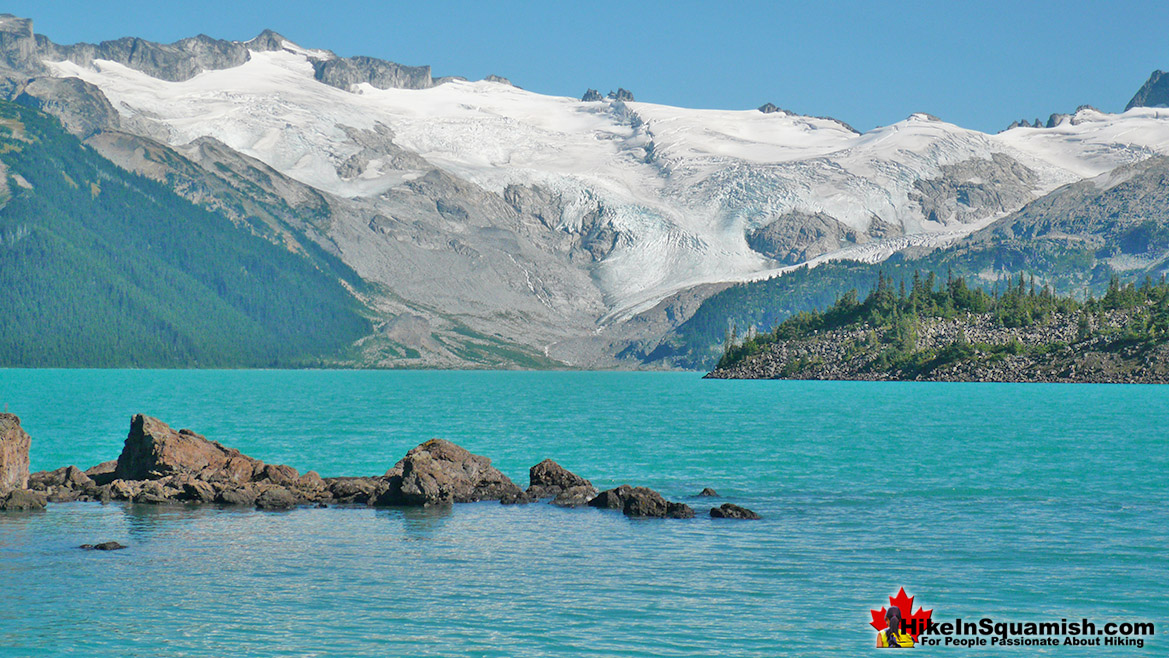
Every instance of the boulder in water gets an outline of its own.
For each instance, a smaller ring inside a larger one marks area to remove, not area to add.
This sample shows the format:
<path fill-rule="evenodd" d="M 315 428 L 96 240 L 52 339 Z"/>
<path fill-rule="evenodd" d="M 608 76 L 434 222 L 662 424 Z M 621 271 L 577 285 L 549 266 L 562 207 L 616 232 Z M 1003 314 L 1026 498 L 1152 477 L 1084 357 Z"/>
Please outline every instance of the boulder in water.
<path fill-rule="evenodd" d="M 43 494 L 26 489 L 15 489 L 5 495 L 0 493 L 0 510 L 15 511 L 31 511 L 42 510 L 45 508 L 47 500 Z"/>
<path fill-rule="evenodd" d="M 591 490 L 589 497 L 596 495 L 596 490 L 588 480 L 567 470 L 551 459 L 546 459 L 529 469 L 530 484 L 526 494 L 531 498 L 537 499 L 544 498 L 554 498 L 565 490 L 577 487 L 584 487 Z"/>
<path fill-rule="evenodd" d="M 693 510 L 685 504 L 668 501 L 656 491 L 645 487 L 631 487 L 627 485 L 622 485 L 616 488 L 601 492 L 587 504 L 593 507 L 612 509 L 621 509 L 626 516 L 637 518 L 693 518 L 694 514 Z"/>
<path fill-rule="evenodd" d="M 738 519 L 749 520 L 758 520 L 762 517 L 752 510 L 730 503 L 725 503 L 719 507 L 710 509 L 710 517 L 715 518 Z"/>
<path fill-rule="evenodd" d="M 89 550 L 108 551 L 124 549 L 128 547 L 115 541 L 108 541 L 96 544 L 84 544 L 79 547 L 84 550 Z"/>
<path fill-rule="evenodd" d="M 385 474 L 386 488 L 375 498 L 378 505 L 428 506 L 489 500 L 499 500 L 524 493 L 508 477 L 493 467 L 489 458 L 473 454 L 452 442 L 440 439 L 431 439 L 410 450 L 407 455 Z"/>

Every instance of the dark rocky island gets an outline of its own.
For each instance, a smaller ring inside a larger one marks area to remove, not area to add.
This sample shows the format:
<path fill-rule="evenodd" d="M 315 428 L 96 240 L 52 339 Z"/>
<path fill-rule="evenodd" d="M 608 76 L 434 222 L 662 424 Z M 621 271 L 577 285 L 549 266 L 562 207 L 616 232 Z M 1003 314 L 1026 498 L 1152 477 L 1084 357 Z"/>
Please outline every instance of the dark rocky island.
<path fill-rule="evenodd" d="M 730 339 L 719 365 L 706 377 L 729 379 L 872 380 L 989 382 L 1169 383 L 1169 286 L 1166 282 L 1122 285 L 1114 279 L 1103 298 L 1082 300 L 1060 297 L 1020 277 L 1007 283 L 1003 292 L 974 288 L 958 277 L 939 284 L 931 274 L 897 286 L 883 277 L 863 303 L 852 290 L 824 312 L 799 313 L 765 334 L 751 333 L 741 341 Z"/>
<path fill-rule="evenodd" d="M 548 458 L 529 469 L 529 488 L 522 489 L 492 465 L 491 460 L 443 439 L 432 439 L 416 446 L 382 476 L 322 477 L 314 471 L 301 474 L 291 466 L 265 463 L 186 429 L 175 430 L 154 417 L 135 415 L 119 458 L 83 470 L 75 466 L 28 474 L 30 438 L 15 415 L 1 414 L 0 419 L 0 510 L 28 511 L 45 509 L 46 504 L 80 501 L 119 501 L 156 505 L 199 505 L 241 506 L 269 510 L 284 510 L 302 506 L 357 505 L 379 507 L 425 507 L 484 501 L 523 504 L 546 500 L 557 507 L 591 507 L 621 510 L 626 516 L 641 518 L 693 518 L 695 513 L 687 504 L 669 501 L 652 489 L 625 485 L 599 493 L 592 483 Z M 82 546 L 98 550 L 117 550 L 111 543 Z"/>

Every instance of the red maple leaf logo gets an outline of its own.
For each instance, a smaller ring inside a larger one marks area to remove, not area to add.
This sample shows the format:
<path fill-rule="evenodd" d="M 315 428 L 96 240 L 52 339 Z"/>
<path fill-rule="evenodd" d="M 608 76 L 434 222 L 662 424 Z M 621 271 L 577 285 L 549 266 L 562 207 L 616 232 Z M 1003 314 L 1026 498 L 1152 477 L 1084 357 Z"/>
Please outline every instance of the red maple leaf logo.
<path fill-rule="evenodd" d="M 933 610 L 924 610 L 919 606 L 916 613 L 912 613 L 912 608 L 914 597 L 907 596 L 903 586 L 895 597 L 889 597 L 890 605 L 897 607 L 901 612 L 903 621 L 908 625 L 908 631 L 916 643 L 921 632 L 932 617 Z M 880 610 L 870 610 L 872 620 L 869 624 L 879 631 L 887 629 L 887 623 L 885 619 L 885 613 L 887 608 L 883 606 Z"/>

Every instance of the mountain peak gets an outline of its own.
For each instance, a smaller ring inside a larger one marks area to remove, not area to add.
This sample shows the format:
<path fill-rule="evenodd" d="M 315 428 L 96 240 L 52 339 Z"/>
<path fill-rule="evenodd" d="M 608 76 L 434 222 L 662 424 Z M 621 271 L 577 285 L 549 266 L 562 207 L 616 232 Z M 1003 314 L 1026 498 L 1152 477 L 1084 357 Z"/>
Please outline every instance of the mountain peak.
<path fill-rule="evenodd" d="M 1155 70 L 1125 107 L 1126 111 L 1135 107 L 1169 107 L 1169 74 L 1160 70 Z"/>

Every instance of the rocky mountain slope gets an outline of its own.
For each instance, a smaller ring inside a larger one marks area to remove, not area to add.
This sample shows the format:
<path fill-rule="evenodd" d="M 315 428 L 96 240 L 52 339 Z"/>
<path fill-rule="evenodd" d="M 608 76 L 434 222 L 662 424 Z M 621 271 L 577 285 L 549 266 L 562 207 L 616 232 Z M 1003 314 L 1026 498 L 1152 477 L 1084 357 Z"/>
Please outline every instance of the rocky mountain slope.
<path fill-rule="evenodd" d="M 635 101 L 629 92 L 580 100 L 529 93 L 496 77 L 478 82 L 432 76 L 429 69 L 305 48 L 269 31 L 243 43 L 200 36 L 165 45 L 134 39 L 63 46 L 33 32 L 30 20 L 0 16 L 0 91 L 15 101 L 57 115 L 71 132 L 116 164 L 166 184 L 188 199 L 242 222 L 263 226 L 268 238 L 295 251 L 316 249 L 336 257 L 369 285 L 363 299 L 375 314 L 375 331 L 357 343 L 356 364 L 390 366 L 521 365 L 611 366 L 634 361 L 691 316 L 701 300 L 735 282 L 760 279 L 802 263 L 849 258 L 875 263 L 901 251 L 946 246 L 1057 189 L 1169 152 L 1169 111 L 1136 106 L 1118 116 L 1086 108 L 1050 119 L 1050 128 L 1017 127 L 994 136 L 964 129 L 923 114 L 861 134 L 837 120 L 803 116 L 769 105 L 749 111 L 695 110 Z"/>

